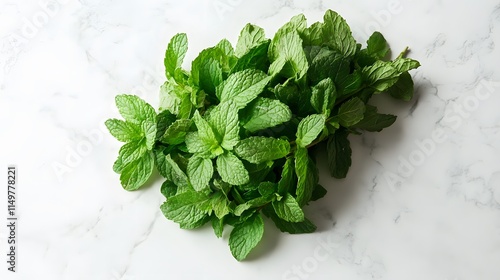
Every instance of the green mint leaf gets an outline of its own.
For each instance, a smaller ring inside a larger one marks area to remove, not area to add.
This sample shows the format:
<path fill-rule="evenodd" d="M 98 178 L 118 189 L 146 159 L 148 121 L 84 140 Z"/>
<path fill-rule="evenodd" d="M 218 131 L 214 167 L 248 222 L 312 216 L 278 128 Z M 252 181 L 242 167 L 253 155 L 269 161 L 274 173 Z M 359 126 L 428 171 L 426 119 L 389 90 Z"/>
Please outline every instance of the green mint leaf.
<path fill-rule="evenodd" d="M 176 121 L 176 116 L 169 111 L 168 110 L 164 110 L 157 115 L 157 133 L 156 138 L 158 139 L 162 137 L 169 126 Z"/>
<path fill-rule="evenodd" d="M 226 197 L 223 192 L 218 191 L 210 195 L 209 199 L 207 201 L 200 205 L 199 209 L 206 211 L 210 216 L 213 212 L 216 216 L 217 218 L 221 219 L 227 215 L 231 212 L 231 208 L 230 208 L 228 199 Z"/>
<path fill-rule="evenodd" d="M 166 178 L 171 181 L 178 187 L 177 192 L 177 193 L 181 193 L 192 190 L 192 187 L 187 175 L 185 173 L 179 166 L 172 158 L 170 154 L 169 154 L 165 156 L 165 158 Z"/>
<path fill-rule="evenodd" d="M 176 195 L 177 191 L 177 187 L 172 181 L 166 180 L 162 185 L 160 189 L 161 192 L 167 199 L 171 197 Z"/>
<path fill-rule="evenodd" d="M 231 43 L 226 39 L 222 39 L 216 46 L 218 48 L 222 50 L 227 57 L 233 56 L 235 55 L 235 51 Z"/>
<path fill-rule="evenodd" d="M 189 162 L 187 168 L 187 174 L 191 183 L 193 187 L 196 191 L 201 191 L 207 188 L 210 181 L 212 177 L 214 172 L 212 160 L 203 158 L 195 155 L 189 159 Z"/>
<path fill-rule="evenodd" d="M 356 42 L 351 33 L 350 28 L 346 22 L 342 17 L 332 10 L 328 10 L 324 15 L 323 38 L 323 42 L 329 47 L 337 51 L 343 55 L 347 57 L 353 56 L 356 52 L 357 47 Z"/>
<path fill-rule="evenodd" d="M 166 130 L 164 134 L 161 138 L 161 142 L 172 145 L 176 145 L 184 142 L 187 134 L 190 130 L 192 125 L 192 121 L 189 119 L 178 119 L 169 126 Z"/>
<path fill-rule="evenodd" d="M 180 96 L 187 94 L 184 88 L 178 85 L 167 80 L 160 88 L 160 94 L 159 111 L 169 111 L 171 114 L 176 115 L 178 114 L 181 100 Z"/>
<path fill-rule="evenodd" d="M 303 222 L 305 218 L 304 213 L 299 205 L 293 196 L 287 193 L 284 198 L 279 201 L 272 201 L 272 205 L 278 217 L 286 221 L 295 223 L 299 222 Z"/>
<path fill-rule="evenodd" d="M 150 150 L 152 149 L 154 144 L 155 144 L 156 139 L 157 129 L 156 122 L 152 122 L 148 120 L 142 122 L 141 127 L 143 132 L 145 136 L 145 141 L 147 149 Z"/>
<path fill-rule="evenodd" d="M 247 53 L 251 49 L 267 39 L 265 37 L 265 33 L 263 29 L 255 25 L 247 24 L 242 30 L 238 39 L 236 46 L 235 55 L 241 57 Z"/>
<path fill-rule="evenodd" d="M 275 60 L 281 55 L 280 50 L 280 44 L 286 42 L 286 41 L 282 39 L 285 35 L 292 32 L 296 32 L 298 34 L 302 33 L 307 27 L 307 22 L 305 17 L 303 14 L 299 14 L 299 15 L 292 17 L 291 20 L 278 29 L 273 38 L 269 51 L 269 57 L 273 60 Z"/>
<path fill-rule="evenodd" d="M 165 203 L 161 205 L 161 210 L 166 218 L 171 220 L 179 224 L 181 228 L 186 229 L 193 229 L 202 226 L 206 221 L 206 215 L 205 211 L 199 209 L 199 205 L 205 202 L 209 198 L 204 194 L 199 192 L 189 191 L 174 196 L 169 198 Z"/>
<path fill-rule="evenodd" d="M 317 23 L 314 23 L 309 27 L 305 29 L 304 30 L 300 35 L 303 40 L 303 45 L 306 46 L 321 46 L 323 42 L 323 29 L 324 24 L 320 22 L 315 22 Z"/>
<path fill-rule="evenodd" d="M 215 234 L 218 238 L 221 238 L 223 233 L 224 226 L 224 222 L 223 219 L 220 219 L 214 216 L 213 216 L 211 220 L 211 224 Z"/>
<path fill-rule="evenodd" d="M 366 67 L 362 69 L 362 78 L 368 85 L 374 89 L 379 92 L 383 92 L 395 84 L 398 80 L 399 76 L 402 73 L 394 67 L 392 62 L 377 61 L 373 65 Z"/>
<path fill-rule="evenodd" d="M 124 142 L 129 142 L 139 140 L 143 137 L 141 128 L 137 124 L 116 119 L 108 119 L 105 124 L 109 131 L 111 135 L 119 141 Z"/>
<path fill-rule="evenodd" d="M 280 219 L 274 211 L 273 207 L 264 207 L 263 212 L 266 216 L 270 217 L 281 232 L 286 232 L 292 234 L 299 234 L 310 233 L 315 232 L 317 228 L 312 222 L 305 218 L 303 222 L 294 223 L 288 222 L 282 219 Z"/>
<path fill-rule="evenodd" d="M 313 161 L 309 157 L 307 149 L 305 148 L 298 147 L 295 153 L 295 170 L 298 180 L 297 184 L 296 197 L 297 203 L 302 206 L 308 203 L 311 199 L 314 188 L 318 182 L 318 171 L 314 165 Z"/>
<path fill-rule="evenodd" d="M 225 153 L 220 155 L 216 160 L 217 170 L 223 181 L 228 183 L 232 185 L 242 185 L 248 183 L 249 179 L 248 173 L 240 159 L 238 159 L 235 155 L 230 152 Z"/>
<path fill-rule="evenodd" d="M 410 70 L 420 67 L 420 63 L 417 61 L 412 59 L 406 58 L 398 58 L 391 62 L 391 65 L 400 73 L 407 72 Z"/>
<path fill-rule="evenodd" d="M 318 114 L 314 114 L 308 116 L 300 121 L 296 135 L 297 138 L 296 143 L 301 147 L 305 147 L 312 143 L 324 129 L 326 119 L 324 115 Z"/>
<path fill-rule="evenodd" d="M 280 74 L 288 78 L 293 78 L 297 80 L 301 79 L 307 72 L 308 68 L 308 62 L 302 46 L 302 40 L 297 31 L 292 31 L 288 33 L 280 35 L 276 35 L 271 43 L 270 47 L 270 56 L 272 63 L 269 68 L 269 74 L 273 77 Z M 271 52 L 274 48 L 274 56 Z"/>
<path fill-rule="evenodd" d="M 258 186 L 258 190 L 261 195 L 265 197 L 269 196 L 277 192 L 277 186 L 275 183 L 269 182 L 261 182 Z"/>
<path fill-rule="evenodd" d="M 138 97 L 133 95 L 127 95 L 117 95 L 115 99 L 117 108 L 122 116 L 126 121 L 140 125 L 143 121 L 147 120 L 156 123 L 156 117 L 157 115 L 153 107 Z"/>
<path fill-rule="evenodd" d="M 345 56 L 340 54 L 335 51 L 332 51 L 327 48 L 322 48 L 314 46 L 315 47 L 305 48 L 306 55 L 310 64 L 307 74 L 308 78 L 310 79 L 312 84 L 316 84 L 322 80 L 327 78 L 331 78 L 334 83 L 337 84 L 343 81 L 350 73 L 350 60 Z"/>
<path fill-rule="evenodd" d="M 198 130 L 197 132 L 193 132 L 188 134 L 185 139 L 188 149 L 190 153 L 200 153 L 206 156 L 214 157 L 222 152 L 222 150 L 212 128 L 206 120 L 202 118 L 198 111 L 196 111 L 193 117 L 195 123 Z"/>
<path fill-rule="evenodd" d="M 377 59 L 381 59 L 385 57 L 388 53 L 390 50 L 386 40 L 383 35 L 379 32 L 374 32 L 370 37 L 367 42 L 367 53 Z"/>
<path fill-rule="evenodd" d="M 290 145 L 288 141 L 280 139 L 266 137 L 254 136 L 256 137 L 251 137 L 241 140 L 235 148 L 234 150 L 237 155 L 241 158 L 246 160 L 251 163 L 257 164 L 265 162 L 274 160 L 285 157 L 290 151 Z"/>
<path fill-rule="evenodd" d="M 406 101 L 410 101 L 412 99 L 414 90 L 414 84 L 411 75 L 407 72 L 403 72 L 400 76 L 397 82 L 387 90 L 387 94 L 388 93 L 394 98 Z"/>
<path fill-rule="evenodd" d="M 232 100 L 238 109 L 242 109 L 262 92 L 270 80 L 271 78 L 261 71 L 253 69 L 248 69 L 233 74 L 228 77 L 228 79 L 221 83 L 217 90 L 216 94 L 221 102 L 226 102 Z"/>
<path fill-rule="evenodd" d="M 126 165 L 123 169 L 120 176 L 120 180 L 122 185 L 125 190 L 129 191 L 133 191 L 138 189 L 145 184 L 151 175 L 154 167 L 154 160 L 150 151 L 136 160 Z"/>
<path fill-rule="evenodd" d="M 268 54 L 268 49 L 270 44 L 270 40 L 265 40 L 250 49 L 243 55 L 238 60 L 235 65 L 231 70 L 231 73 L 235 73 L 247 69 L 257 69 L 267 73 L 269 65 Z"/>
<path fill-rule="evenodd" d="M 346 102 L 340 106 L 337 118 L 340 124 L 345 127 L 350 127 L 356 124 L 363 119 L 365 110 L 365 105 L 362 100 L 357 97 L 355 97 Z"/>
<path fill-rule="evenodd" d="M 230 235 L 229 244 L 231 252 L 235 259 L 241 261 L 246 258 L 249 253 L 255 248 L 262 238 L 264 231 L 264 223 L 260 213 L 256 213 L 244 222 L 235 226 Z"/>
<path fill-rule="evenodd" d="M 274 198 L 273 196 L 261 196 L 250 200 L 235 207 L 234 211 L 234 215 L 239 216 L 243 215 L 243 213 L 247 213 L 249 211 L 245 212 L 245 211 L 250 209 L 255 210 L 254 208 L 261 207 L 271 202 Z"/>
<path fill-rule="evenodd" d="M 114 161 L 113 167 L 113 171 L 118 174 L 120 174 L 122 171 L 124 167 L 122 160 L 123 159 L 119 156 L 115 162 Z"/>
<path fill-rule="evenodd" d="M 396 121 L 396 116 L 385 114 L 381 114 L 377 113 L 377 108 L 370 105 L 366 105 L 366 110 L 363 119 L 353 127 L 365 130 L 374 132 L 375 131 L 379 132 L 383 129 L 392 125 Z"/>
<path fill-rule="evenodd" d="M 143 139 L 130 142 L 125 144 L 120 148 L 119 153 L 120 165 L 123 167 L 131 162 L 132 162 L 140 158 L 146 153 L 148 149 L 145 142 L 145 141 L 144 137 Z"/>
<path fill-rule="evenodd" d="M 362 80 L 362 76 L 359 70 L 354 72 L 346 76 L 343 80 L 339 81 L 336 85 L 336 87 L 338 91 L 338 96 L 345 96 L 351 93 L 355 92 L 361 88 L 363 82 Z"/>
<path fill-rule="evenodd" d="M 180 119 L 186 119 L 190 118 L 195 108 L 195 107 L 193 103 L 192 96 L 193 94 L 189 92 L 185 92 L 187 93 L 181 97 L 180 100 L 179 108 L 177 116 Z"/>
<path fill-rule="evenodd" d="M 282 173 L 281 174 L 281 178 L 278 183 L 278 193 L 282 195 L 284 195 L 288 192 L 296 187 L 295 174 L 295 165 L 294 158 L 292 157 L 288 157 L 283 167 Z"/>
<path fill-rule="evenodd" d="M 212 128 L 218 141 L 223 148 L 227 150 L 232 150 L 234 146 L 238 143 L 239 139 L 239 128 L 238 109 L 232 101 L 228 101 L 219 104 L 211 110 L 208 116 L 207 121 Z"/>
<path fill-rule="evenodd" d="M 211 95 L 215 94 L 217 86 L 222 83 L 223 79 L 223 73 L 222 68 L 219 62 L 213 58 L 209 57 L 200 62 L 198 69 L 199 77 L 199 83 L 201 88 Z"/>
<path fill-rule="evenodd" d="M 181 33 L 175 35 L 170 41 L 167 48 L 165 55 L 164 63 L 166 70 L 167 76 L 174 77 L 175 75 L 175 71 L 182 66 L 182 63 L 185 56 L 188 48 L 188 42 L 186 33 Z"/>
<path fill-rule="evenodd" d="M 327 145 L 328 155 L 329 168 L 331 176 L 340 179 L 345 178 L 351 165 L 351 157 L 352 151 L 350 147 L 350 143 L 347 137 L 349 133 L 343 130 L 336 130 L 335 134 L 331 135 L 328 139 Z"/>
<path fill-rule="evenodd" d="M 318 113 L 325 115 L 325 117 L 329 117 L 331 110 L 335 104 L 336 98 L 336 94 L 337 94 L 335 86 L 333 82 L 330 78 L 326 78 L 318 83 L 317 85 L 312 88 L 311 104 Z"/>
<path fill-rule="evenodd" d="M 165 151 L 167 148 L 163 146 L 159 146 L 152 150 L 154 151 L 153 152 L 155 161 L 155 165 L 157 169 L 161 176 L 165 178 L 169 175 L 167 173 L 166 158 Z"/>
<path fill-rule="evenodd" d="M 251 132 L 253 132 L 264 129 L 276 126 L 290 120 L 292 116 L 292 113 L 289 107 L 285 104 L 277 100 L 259 97 L 251 103 L 244 109 L 243 114 L 242 124 L 244 128 Z"/>
<path fill-rule="evenodd" d="M 197 154 L 203 157 L 208 158 L 213 158 L 223 153 L 225 151 L 220 146 L 216 140 L 214 141 L 204 138 L 200 137 L 199 132 L 191 132 L 186 135 L 185 141 L 188 152 L 193 154 Z"/>
<path fill-rule="evenodd" d="M 310 88 L 300 89 L 299 90 L 298 86 L 289 80 L 283 84 L 279 84 L 274 88 L 274 92 L 277 99 L 286 104 L 296 115 L 301 116 L 306 116 L 314 112 L 314 110 L 310 103 L 311 96 L 312 94 Z"/>
<path fill-rule="evenodd" d="M 210 95 L 214 95 L 216 87 L 222 82 L 223 64 L 227 61 L 227 57 L 224 51 L 218 47 L 214 47 L 203 50 L 192 62 L 191 78 L 193 83 Z"/>

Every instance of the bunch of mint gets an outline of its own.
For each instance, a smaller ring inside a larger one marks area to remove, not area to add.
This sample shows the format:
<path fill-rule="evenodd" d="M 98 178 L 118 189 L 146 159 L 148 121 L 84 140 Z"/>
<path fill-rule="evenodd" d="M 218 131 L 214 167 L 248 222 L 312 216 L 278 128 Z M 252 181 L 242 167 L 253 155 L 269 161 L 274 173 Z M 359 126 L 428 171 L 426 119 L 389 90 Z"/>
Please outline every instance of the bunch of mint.
<path fill-rule="evenodd" d="M 167 80 L 161 88 L 159 113 L 151 106 L 136 96 L 120 95 L 116 97 L 116 105 L 125 120 L 109 119 L 106 124 L 111 134 L 124 144 L 112 169 L 120 175 L 122 187 L 130 191 L 138 189 L 148 181 L 155 167 L 165 179 L 160 192 L 167 198 L 161 209 L 165 217 L 179 224 L 182 229 L 195 229 L 210 221 L 217 237 L 222 237 L 226 225 L 233 227 L 228 239 L 232 255 L 238 260 L 243 260 L 262 238 L 264 230 L 263 216 L 270 218 L 281 231 L 296 234 L 313 232 L 317 227 L 306 218 L 302 208 L 310 202 L 323 197 L 327 191 L 319 182 L 318 171 L 311 150 L 326 140 L 330 174 L 336 178 L 345 178 L 351 163 L 351 151 L 348 135 L 369 131 L 379 131 L 395 122 L 396 116 L 378 113 L 376 107 L 367 103 L 374 94 L 387 93 L 396 99 L 411 100 L 413 93 L 413 81 L 408 71 L 419 67 L 419 62 L 405 57 L 405 51 L 393 61 L 385 59 L 389 52 L 389 48 L 383 36 L 377 32 L 373 33 L 364 49 L 355 41 L 345 20 L 330 9 L 324 16 L 324 22 L 318 22 L 308 27 L 304 15 L 297 15 L 277 31 L 273 39 L 266 39 L 263 28 L 250 24 L 244 27 L 234 48 L 228 40 L 222 40 L 216 46 L 203 50 L 192 63 L 190 72 L 180 68 L 188 48 L 186 34 L 178 34 L 170 40 L 164 60 Z"/>

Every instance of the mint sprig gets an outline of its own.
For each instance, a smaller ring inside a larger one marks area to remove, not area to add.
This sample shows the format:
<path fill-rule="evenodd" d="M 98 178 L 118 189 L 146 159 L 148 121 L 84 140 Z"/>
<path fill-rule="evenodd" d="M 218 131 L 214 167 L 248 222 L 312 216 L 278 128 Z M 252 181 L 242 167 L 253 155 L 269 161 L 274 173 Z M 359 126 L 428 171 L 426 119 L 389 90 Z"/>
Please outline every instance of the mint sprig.
<path fill-rule="evenodd" d="M 419 67 L 419 62 L 405 57 L 406 49 L 395 60 L 388 60 L 389 47 L 382 34 L 375 32 L 368 40 L 365 49 L 355 41 L 345 20 L 336 13 L 328 10 L 323 21 L 308 26 L 304 15 L 296 16 L 278 30 L 272 39 L 266 38 L 263 28 L 250 24 L 244 27 L 234 49 L 228 40 L 222 40 L 215 46 L 204 50 L 193 60 L 190 72 L 182 68 L 188 45 L 187 34 L 176 34 L 168 45 L 164 59 L 166 82 L 161 86 L 159 112 L 137 96 L 122 95 L 116 96 L 116 104 L 124 120 L 112 119 L 105 121 L 109 131 L 118 141 L 125 142 L 112 169 L 119 174 L 123 188 L 132 191 L 144 186 L 156 168 L 165 179 L 160 190 L 167 201 L 160 207 L 165 217 L 179 224 L 181 228 L 194 229 L 210 222 L 217 237 L 221 237 L 228 226 L 232 228 L 229 238 L 230 251 L 237 260 L 243 260 L 261 240 L 264 230 L 263 216 L 270 218 L 280 231 L 296 234 L 313 232 L 317 227 L 305 217 L 303 207 L 325 195 L 328 190 L 319 184 L 319 176 L 315 161 L 312 156 L 319 143 L 326 142 L 329 170 L 334 178 L 346 178 L 351 162 L 351 149 L 348 137 L 351 133 L 359 134 L 365 131 L 379 131 L 395 123 L 396 116 L 380 113 L 369 101 L 374 94 L 386 93 L 397 99 L 409 101 L 413 94 L 413 81 L 408 71 Z"/>

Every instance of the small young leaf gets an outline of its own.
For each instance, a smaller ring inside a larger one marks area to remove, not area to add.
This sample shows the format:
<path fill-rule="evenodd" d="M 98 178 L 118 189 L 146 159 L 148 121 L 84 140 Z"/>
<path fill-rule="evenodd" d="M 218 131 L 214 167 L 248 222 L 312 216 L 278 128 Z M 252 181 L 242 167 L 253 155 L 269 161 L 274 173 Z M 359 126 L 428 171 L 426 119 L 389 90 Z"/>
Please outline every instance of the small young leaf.
<path fill-rule="evenodd" d="M 251 49 L 266 40 L 264 30 L 260 27 L 248 23 L 242 30 L 239 37 L 238 41 L 236 45 L 235 56 L 241 57 L 245 54 Z"/>
<path fill-rule="evenodd" d="M 122 166 L 128 165 L 129 163 L 134 161 L 142 157 L 147 151 L 148 150 L 145 141 L 144 137 L 143 139 L 137 141 L 133 141 L 125 144 L 120 148 L 119 152 L 119 156 L 120 162 Z"/>
<path fill-rule="evenodd" d="M 230 75 L 217 89 L 216 93 L 221 103 L 232 100 L 238 109 L 242 109 L 262 92 L 270 80 L 271 78 L 261 71 L 254 69 L 247 69 Z"/>
<path fill-rule="evenodd" d="M 285 140 L 272 138 L 268 137 L 259 137 L 251 137 L 241 140 L 235 148 L 234 150 L 237 155 L 243 159 L 247 160 L 251 163 L 257 164 L 268 161 L 274 160 L 285 157 L 290 151 L 290 146 L 289 142 Z"/>
<path fill-rule="evenodd" d="M 301 147 L 306 147 L 314 141 L 318 136 L 324 128 L 326 119 L 324 115 L 317 114 L 313 114 L 301 120 L 299 124 L 298 129 L 296 134 L 297 140 L 296 139 L 297 144 Z"/>
<path fill-rule="evenodd" d="M 148 120 L 142 121 L 141 128 L 145 137 L 145 143 L 148 150 L 151 150 L 156 140 L 156 136 L 157 132 L 156 122 L 152 122 Z"/>
<path fill-rule="evenodd" d="M 228 101 L 219 104 L 211 110 L 208 116 L 207 121 L 212 128 L 218 141 L 224 149 L 228 150 L 232 150 L 234 146 L 238 143 L 239 139 L 239 130 L 238 109 L 232 101 Z"/>
<path fill-rule="evenodd" d="M 181 33 L 175 35 L 171 40 L 168 45 L 165 55 L 164 63 L 166 70 L 167 76 L 175 77 L 175 70 L 181 67 L 184 58 L 186 54 L 188 47 L 188 43 L 187 36 L 185 33 Z"/>
<path fill-rule="evenodd" d="M 134 161 L 126 165 L 123 169 L 120 176 L 120 180 L 122 185 L 125 190 L 132 191 L 139 189 L 148 180 L 152 173 L 154 166 L 154 160 L 150 151 L 141 157 Z"/>
<path fill-rule="evenodd" d="M 166 176 L 167 174 L 166 178 L 174 183 L 178 188 L 177 193 L 181 193 L 192 190 L 192 187 L 187 175 L 185 173 L 173 159 L 172 159 L 170 154 L 168 154 L 165 158 Z"/>
<path fill-rule="evenodd" d="M 235 226 L 230 235 L 229 242 L 230 249 L 233 256 L 239 261 L 241 261 L 247 257 L 251 250 L 253 250 L 262 238 L 264 231 L 264 223 L 260 213 L 256 213 L 244 222 Z"/>
<path fill-rule="evenodd" d="M 283 200 L 277 201 L 272 201 L 272 205 L 278 217 L 288 222 L 296 223 L 303 222 L 305 218 L 304 213 L 299 205 L 293 196 L 287 193 Z"/>
<path fill-rule="evenodd" d="M 124 95 L 118 95 L 115 97 L 116 105 L 119 111 L 122 116 L 126 121 L 140 125 L 143 121 L 147 120 L 151 122 L 156 123 L 156 113 L 153 107 L 138 97 L 133 95 Z"/>
<path fill-rule="evenodd" d="M 332 10 L 328 10 L 325 14 L 324 18 L 323 37 L 323 42 L 331 48 L 337 51 L 347 57 L 353 56 L 356 52 L 356 42 L 351 33 L 350 28 L 346 22 L 342 17 Z"/>
<path fill-rule="evenodd" d="M 342 126 L 346 127 L 350 127 L 356 124 L 363 119 L 365 110 L 365 105 L 362 100 L 357 97 L 355 97 L 341 105 L 337 117 L 339 122 Z"/>
<path fill-rule="evenodd" d="M 249 179 L 248 173 L 240 159 L 238 159 L 235 155 L 230 152 L 226 152 L 218 157 L 216 162 L 217 170 L 223 181 L 233 185 L 242 185 L 248 183 Z"/>
<path fill-rule="evenodd" d="M 136 124 L 116 119 L 108 119 L 105 124 L 109 131 L 111 135 L 115 137 L 118 141 L 125 142 L 129 142 L 141 139 L 143 136 L 141 128 Z"/>
<path fill-rule="evenodd" d="M 309 65 L 302 46 L 302 40 L 296 30 L 280 35 L 276 34 L 270 46 L 270 50 L 274 49 L 274 57 L 270 54 L 272 59 L 272 63 L 269 69 L 269 74 L 273 77 L 281 73 L 284 77 L 291 78 L 298 80 L 302 78 L 306 73 Z"/>
<path fill-rule="evenodd" d="M 251 132 L 253 132 L 264 129 L 272 127 L 288 121 L 291 119 L 292 115 L 290 108 L 286 105 L 278 100 L 271 99 L 259 97 L 251 103 L 244 109 L 242 122 L 244 128 Z"/>
<path fill-rule="evenodd" d="M 189 162 L 187 168 L 187 174 L 191 183 L 193 187 L 196 191 L 201 191 L 209 186 L 208 184 L 212 177 L 214 172 L 212 160 L 203 158 L 195 155 L 189 159 Z"/>
<path fill-rule="evenodd" d="M 367 42 L 367 53 L 377 59 L 381 59 L 385 57 L 389 51 L 390 49 L 383 35 L 379 32 L 374 32 L 370 37 Z"/>
<path fill-rule="evenodd" d="M 184 142 L 187 134 L 189 132 L 192 125 L 192 121 L 189 119 L 178 119 L 167 128 L 164 134 L 160 140 L 164 143 L 172 145 L 176 145 Z"/>
<path fill-rule="evenodd" d="M 317 85 L 312 88 L 311 104 L 318 113 L 325 115 L 325 117 L 329 117 L 331 110 L 335 104 L 336 98 L 336 90 L 335 86 L 330 78 L 326 78 L 318 83 Z"/>
<path fill-rule="evenodd" d="M 218 154 L 220 150 L 220 146 L 218 141 L 211 126 L 206 120 L 202 118 L 198 111 L 196 111 L 193 117 L 195 123 L 198 130 L 197 132 L 188 133 L 185 140 L 187 145 L 188 150 L 192 153 L 201 153 L 212 157 Z"/>
<path fill-rule="evenodd" d="M 165 203 L 161 205 L 161 210 L 165 217 L 179 224 L 181 228 L 186 229 L 193 229 L 199 227 L 204 224 L 207 214 L 201 210 L 197 207 L 209 198 L 204 194 L 199 192 L 192 191 L 188 191 L 174 196 L 169 198 Z"/>

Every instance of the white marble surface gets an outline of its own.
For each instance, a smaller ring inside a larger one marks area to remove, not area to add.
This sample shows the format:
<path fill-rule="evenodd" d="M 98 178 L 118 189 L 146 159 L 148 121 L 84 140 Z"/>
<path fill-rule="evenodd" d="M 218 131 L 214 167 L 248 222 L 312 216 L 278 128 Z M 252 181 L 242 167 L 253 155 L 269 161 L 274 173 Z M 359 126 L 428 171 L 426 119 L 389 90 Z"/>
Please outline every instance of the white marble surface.
<path fill-rule="evenodd" d="M 259 1 L 228 0 L 180 1 L 164 0 L 124 1 L 70 0 L 52 1 L 47 11 L 37 0 L 0 0 L 0 132 L 0 169 L 14 162 L 19 168 L 19 261 L 16 274 L 6 272 L 6 226 L 0 226 L 0 279 L 48 279 L 143 280 L 168 279 L 422 279 L 434 280 L 499 279 L 500 269 L 500 3 L 494 0 L 350 1 L 301 0 Z M 345 17 L 359 40 L 366 40 L 368 32 L 376 28 L 384 34 L 396 53 L 408 45 L 412 49 L 410 56 L 419 60 L 423 66 L 413 73 L 416 83 L 416 98 L 408 104 L 381 98 L 375 100 L 382 110 L 400 116 L 393 127 L 378 134 L 351 137 L 354 152 L 352 168 L 346 180 L 330 180 L 323 165 L 321 182 L 330 190 L 326 197 L 307 208 L 307 212 L 320 228 L 316 234 L 292 236 L 280 233 L 268 222 L 263 242 L 247 261 L 239 263 L 233 259 L 227 246 L 227 236 L 217 240 L 209 227 L 187 232 L 164 218 L 158 209 L 163 199 L 159 192 L 160 180 L 143 191 L 130 193 L 121 189 L 118 176 L 110 170 L 120 144 L 103 131 L 102 123 L 106 118 L 118 116 L 113 103 L 117 93 L 136 93 L 155 105 L 158 101 L 158 87 L 163 81 L 162 59 L 167 42 L 176 32 L 187 32 L 191 43 L 187 61 L 191 61 L 199 51 L 225 37 L 234 43 L 242 26 L 249 21 L 264 27 L 270 35 L 294 14 L 304 13 L 310 22 L 317 21 L 329 7 Z M 6 215 L 5 191 L 0 191 L 0 218 Z M 68 166 L 63 175 L 53 171 L 56 164 Z M 1 171 L 0 181 L 5 182 L 5 171 Z"/>

